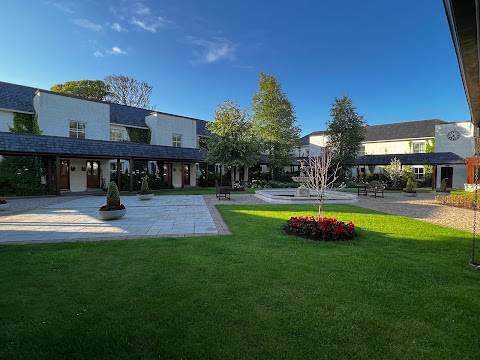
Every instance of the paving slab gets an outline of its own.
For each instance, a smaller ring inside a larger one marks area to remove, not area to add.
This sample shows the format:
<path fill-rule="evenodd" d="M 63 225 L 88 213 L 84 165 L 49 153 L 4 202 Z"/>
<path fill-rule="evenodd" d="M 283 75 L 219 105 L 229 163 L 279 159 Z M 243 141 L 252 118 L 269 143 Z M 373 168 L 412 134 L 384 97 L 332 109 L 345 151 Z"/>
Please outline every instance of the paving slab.
<path fill-rule="evenodd" d="M 36 208 L 25 213 L 0 216 L 0 244 L 73 241 L 85 241 L 105 239 L 118 239 L 175 236 L 212 235 L 219 234 L 213 218 L 202 195 L 173 195 L 171 196 L 157 196 L 148 201 L 140 201 L 135 196 L 123 197 L 122 202 L 127 208 L 127 214 L 121 219 L 107 221 L 99 219 L 97 211 L 105 202 L 105 198 L 97 196 L 76 197 L 67 201 Z"/>

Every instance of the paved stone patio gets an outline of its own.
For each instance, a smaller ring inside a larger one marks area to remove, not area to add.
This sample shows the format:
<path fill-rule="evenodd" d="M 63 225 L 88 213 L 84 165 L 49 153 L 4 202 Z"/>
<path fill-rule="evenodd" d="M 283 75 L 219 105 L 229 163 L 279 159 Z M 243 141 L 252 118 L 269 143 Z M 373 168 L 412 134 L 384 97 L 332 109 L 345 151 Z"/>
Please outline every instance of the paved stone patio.
<path fill-rule="evenodd" d="M 178 195 L 176 196 L 158 196 L 149 201 L 140 201 L 134 196 L 122 197 L 122 203 L 127 207 L 127 214 L 121 219 L 106 221 L 99 219 L 97 211 L 105 202 L 105 198 L 101 196 L 88 196 L 34 209 L 25 213 L 0 216 L 0 244 L 17 243 L 102 240 L 100 239 L 125 239 L 170 236 L 215 235 L 219 233 L 215 223 L 203 197 L 198 195 Z"/>

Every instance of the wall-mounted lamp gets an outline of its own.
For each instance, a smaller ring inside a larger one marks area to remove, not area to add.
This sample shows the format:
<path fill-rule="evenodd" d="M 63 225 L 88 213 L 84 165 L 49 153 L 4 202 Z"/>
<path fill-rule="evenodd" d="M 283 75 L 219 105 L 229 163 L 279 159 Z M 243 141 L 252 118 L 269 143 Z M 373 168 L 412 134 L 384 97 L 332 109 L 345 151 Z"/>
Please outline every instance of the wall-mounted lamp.
<path fill-rule="evenodd" d="M 83 171 L 87 170 L 86 169 L 85 165 L 84 167 L 83 165 L 81 169 L 83 170 L 81 171 Z"/>
<path fill-rule="evenodd" d="M 71 170 L 72 172 L 75 171 L 75 166 L 71 166 Z"/>

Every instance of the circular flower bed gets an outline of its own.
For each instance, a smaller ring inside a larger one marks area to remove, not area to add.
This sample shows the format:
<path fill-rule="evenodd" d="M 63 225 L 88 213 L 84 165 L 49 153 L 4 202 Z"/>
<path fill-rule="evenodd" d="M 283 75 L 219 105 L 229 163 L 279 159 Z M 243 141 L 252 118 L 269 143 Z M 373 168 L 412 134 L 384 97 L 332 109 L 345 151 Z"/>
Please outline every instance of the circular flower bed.
<path fill-rule="evenodd" d="M 298 236 L 317 241 L 341 241 L 354 239 L 357 235 L 354 225 L 351 221 L 347 224 L 334 218 L 321 218 L 318 220 L 313 216 L 305 217 L 291 217 L 284 229 L 287 234 Z"/>

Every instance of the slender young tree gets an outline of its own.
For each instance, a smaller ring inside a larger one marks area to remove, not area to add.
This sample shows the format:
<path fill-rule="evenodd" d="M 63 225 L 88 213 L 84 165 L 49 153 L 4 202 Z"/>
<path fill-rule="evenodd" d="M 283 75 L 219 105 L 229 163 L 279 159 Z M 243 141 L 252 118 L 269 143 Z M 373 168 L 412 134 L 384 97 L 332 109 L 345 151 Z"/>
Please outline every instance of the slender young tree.
<path fill-rule="evenodd" d="M 365 138 L 365 127 L 366 123 L 364 117 L 358 114 L 355 107 L 352 105 L 352 101 L 346 94 L 341 98 L 335 98 L 330 111 L 331 119 L 327 125 L 328 147 L 335 149 L 334 158 L 334 162 L 340 164 L 341 169 L 340 172 L 342 176 L 345 176 L 345 172 L 351 169 L 356 163 L 357 154 L 361 145 Z"/>
<path fill-rule="evenodd" d="M 202 149 L 206 150 L 206 160 L 211 163 L 219 163 L 226 168 L 234 170 L 239 166 L 252 166 L 256 161 L 256 155 L 259 148 L 258 143 L 253 133 L 247 110 L 241 110 L 237 101 L 226 100 L 223 104 L 219 104 L 214 114 L 214 121 L 207 124 L 207 128 L 210 134 L 201 141 L 200 145 Z M 232 171 L 232 185 L 234 178 L 234 171 Z"/>
<path fill-rule="evenodd" d="M 153 88 L 153 86 L 143 81 L 139 81 L 126 75 L 110 75 L 105 78 L 105 82 L 109 88 L 109 94 L 106 99 L 114 103 L 136 107 L 143 108 L 151 108 L 150 99 Z"/>
<path fill-rule="evenodd" d="M 324 216 L 324 204 L 326 197 L 326 189 L 334 189 L 334 183 L 338 178 L 337 174 L 339 169 L 339 164 L 334 164 L 333 160 L 334 158 L 332 149 L 326 148 L 322 148 L 321 155 L 312 157 L 309 157 L 309 163 L 307 167 L 302 161 L 301 166 L 301 171 L 304 175 L 304 184 L 309 190 L 313 190 L 316 195 L 318 212 L 317 219 L 319 222 Z"/>
<path fill-rule="evenodd" d="M 292 159 L 292 151 L 298 144 L 300 133 L 300 129 L 296 124 L 296 119 L 294 108 L 283 91 L 279 82 L 274 76 L 261 72 L 260 75 L 258 92 L 253 96 L 252 103 L 252 108 L 253 112 L 252 119 L 254 130 L 262 141 L 263 150 L 268 157 L 269 167 L 272 178 L 275 178 Z"/>

